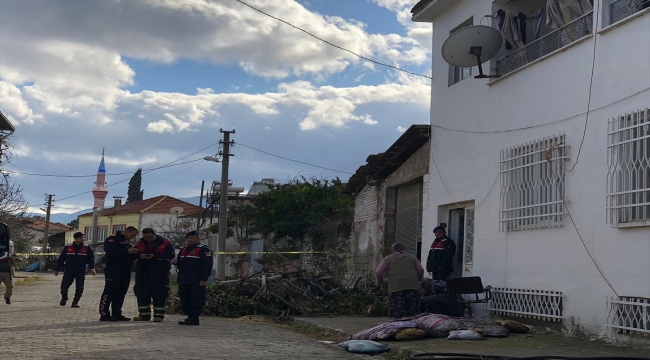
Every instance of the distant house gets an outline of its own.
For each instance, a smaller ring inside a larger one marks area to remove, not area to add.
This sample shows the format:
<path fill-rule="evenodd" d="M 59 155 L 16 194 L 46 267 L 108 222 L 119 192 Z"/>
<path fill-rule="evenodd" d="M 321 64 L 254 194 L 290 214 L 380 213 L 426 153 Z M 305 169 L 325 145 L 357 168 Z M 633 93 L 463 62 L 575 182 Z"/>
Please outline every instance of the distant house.
<path fill-rule="evenodd" d="M 29 230 L 31 237 L 31 251 L 42 251 L 46 220 L 44 217 L 37 216 L 26 219 L 26 226 Z M 60 250 L 65 243 L 65 236 L 66 232 L 72 230 L 73 228 L 65 224 L 54 222 L 50 222 L 48 230 L 48 249 L 52 252 L 56 252 Z"/>
<path fill-rule="evenodd" d="M 194 228 L 196 223 L 195 218 L 189 216 L 196 215 L 199 211 L 199 207 L 170 196 L 163 195 L 152 198 L 125 204 L 121 203 L 121 197 L 116 197 L 113 207 L 99 210 L 97 219 L 98 231 L 97 242 L 102 242 L 109 236 L 123 230 L 128 226 L 133 226 L 141 230 L 148 227 L 152 228 L 163 236 L 171 237 L 180 233 L 184 234 Z M 92 233 L 92 222 L 93 214 L 90 212 L 79 216 L 79 229 L 86 234 L 86 241 L 93 242 Z M 181 210 L 177 214 L 176 210 Z"/>

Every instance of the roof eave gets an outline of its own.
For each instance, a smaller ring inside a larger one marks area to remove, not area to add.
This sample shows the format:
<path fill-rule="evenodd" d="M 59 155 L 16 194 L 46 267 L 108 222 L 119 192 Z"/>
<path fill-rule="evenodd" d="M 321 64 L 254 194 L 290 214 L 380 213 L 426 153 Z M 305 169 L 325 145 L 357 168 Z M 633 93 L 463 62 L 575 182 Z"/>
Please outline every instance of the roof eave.
<path fill-rule="evenodd" d="M 434 19 L 446 11 L 457 0 L 433 0 L 423 8 L 423 9 L 412 15 L 412 22 L 433 22 Z"/>

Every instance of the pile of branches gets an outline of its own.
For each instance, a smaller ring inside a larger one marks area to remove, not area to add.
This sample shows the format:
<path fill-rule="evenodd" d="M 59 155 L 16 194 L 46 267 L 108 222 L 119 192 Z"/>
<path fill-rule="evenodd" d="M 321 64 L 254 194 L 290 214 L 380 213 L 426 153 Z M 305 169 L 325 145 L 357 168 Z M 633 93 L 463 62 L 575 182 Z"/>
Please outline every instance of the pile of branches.
<path fill-rule="evenodd" d="M 242 279 L 219 282 L 208 287 L 207 299 L 203 314 L 225 317 L 239 317 L 247 315 L 265 315 L 282 317 L 292 315 L 335 315 L 387 316 L 386 298 L 378 288 L 367 289 L 345 288 L 341 286 L 329 276 L 322 276 L 318 273 L 309 273 L 304 271 L 277 274 L 269 273 L 259 273 Z"/>

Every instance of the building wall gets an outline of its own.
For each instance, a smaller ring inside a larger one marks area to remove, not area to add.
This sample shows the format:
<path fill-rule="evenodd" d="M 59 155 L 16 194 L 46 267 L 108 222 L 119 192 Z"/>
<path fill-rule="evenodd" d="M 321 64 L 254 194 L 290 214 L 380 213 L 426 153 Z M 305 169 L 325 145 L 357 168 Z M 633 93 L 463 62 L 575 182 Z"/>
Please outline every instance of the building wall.
<path fill-rule="evenodd" d="M 428 219 L 430 224 L 438 220 L 437 206 L 472 200 L 478 206 L 475 215 L 474 274 L 482 277 L 484 284 L 500 287 L 562 291 L 566 296 L 564 303 L 565 324 L 578 324 L 591 333 L 604 333 L 607 316 L 605 298 L 614 294 L 598 271 L 568 217 L 561 228 L 507 232 L 499 231 L 500 190 L 498 181 L 492 186 L 499 173 L 499 153 L 502 149 L 555 134 L 566 133 L 566 143 L 570 146 L 568 168 L 575 164 L 584 129 L 594 47 L 593 38 L 589 38 L 561 52 L 490 84 L 488 80 L 468 78 L 448 88 L 448 67 L 441 55 L 441 47 L 452 29 L 473 16 L 475 25 L 493 9 L 490 1 L 461 0 L 433 22 L 433 71 L 431 113 L 433 156 L 445 185 L 441 182 L 434 167 L 430 186 Z M 589 121 L 577 168 L 566 175 L 565 192 L 571 213 L 589 251 L 620 296 L 650 297 L 650 228 L 616 229 L 606 223 L 607 121 L 615 116 L 650 106 L 650 31 L 650 13 L 631 21 L 597 35 L 596 59 Z M 452 129 L 490 131 L 529 127 L 523 130 L 486 133 L 473 133 L 445 130 L 435 125 Z M 422 248 L 429 248 L 434 235 L 426 231 Z"/>
<path fill-rule="evenodd" d="M 121 215 L 109 216 L 98 216 L 98 226 L 108 226 L 108 235 L 113 235 L 113 226 L 118 225 L 132 226 L 136 227 L 140 229 L 140 214 L 119 214 Z M 92 226 L 92 216 L 84 216 L 79 218 L 79 231 L 85 232 L 86 227 Z M 98 239 L 98 242 L 102 242 L 106 239 Z"/>
<path fill-rule="evenodd" d="M 383 182 L 378 186 L 366 185 L 355 198 L 355 211 L 350 243 L 351 256 L 350 267 L 350 280 L 354 281 L 360 275 L 372 281 L 372 274 L 379 263 L 389 252 L 388 248 L 394 243 L 395 211 L 394 207 L 395 187 L 424 178 L 424 188 L 423 192 L 427 193 L 429 160 L 429 144 L 427 143 L 418 150 Z M 423 203 L 423 214 L 427 213 L 428 209 L 425 204 L 428 200 Z"/>

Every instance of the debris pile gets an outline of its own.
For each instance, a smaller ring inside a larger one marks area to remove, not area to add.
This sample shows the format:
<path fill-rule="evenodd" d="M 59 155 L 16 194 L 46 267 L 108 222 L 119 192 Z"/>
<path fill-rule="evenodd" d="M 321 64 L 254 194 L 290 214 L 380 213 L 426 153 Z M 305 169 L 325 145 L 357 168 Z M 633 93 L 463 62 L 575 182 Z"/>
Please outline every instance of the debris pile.
<path fill-rule="evenodd" d="M 337 283 L 334 279 L 328 276 L 322 276 L 319 272 L 309 273 L 305 271 L 278 274 L 268 273 L 260 273 L 238 280 L 233 280 L 218 282 L 208 287 L 206 304 L 203 314 L 236 318 L 247 315 L 265 315 L 278 316 L 301 315 L 342 315 L 387 316 L 387 308 L 385 296 L 378 287 L 369 289 L 346 288 Z M 180 307 L 176 304 L 170 304 L 177 312 Z"/>

